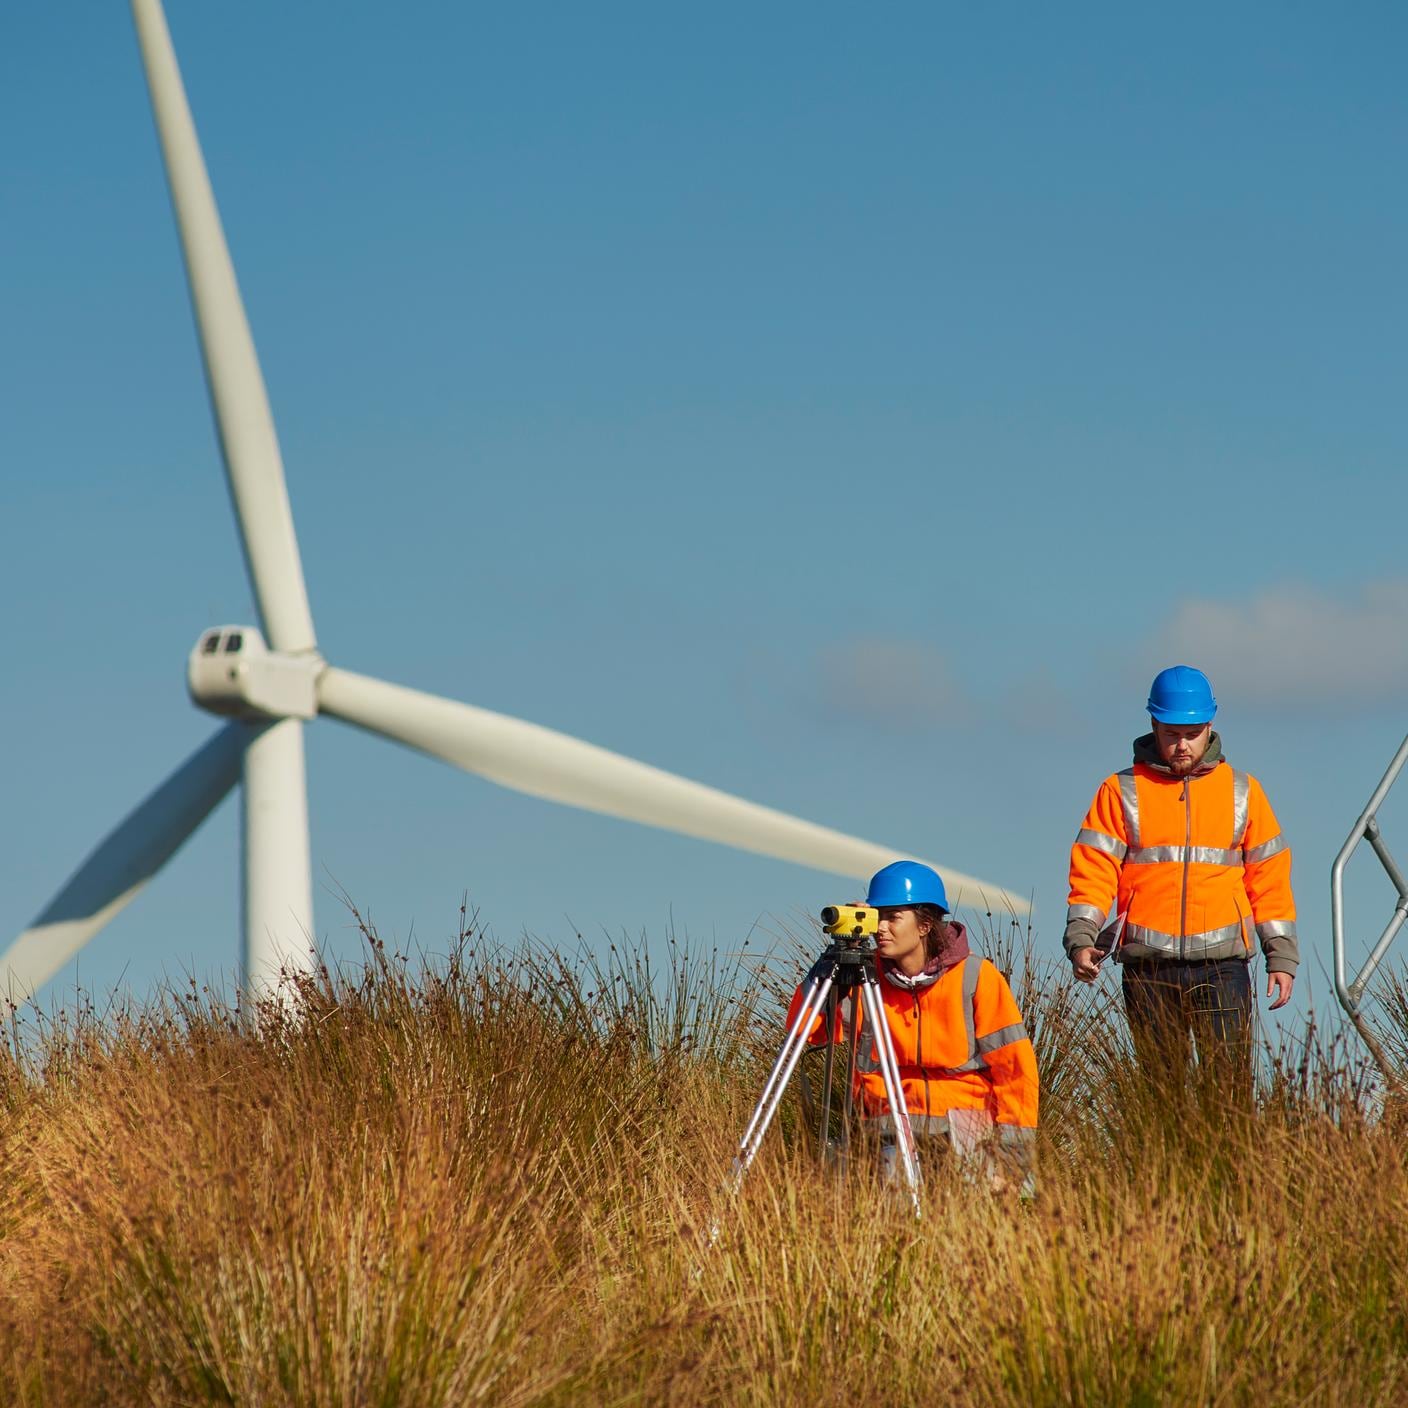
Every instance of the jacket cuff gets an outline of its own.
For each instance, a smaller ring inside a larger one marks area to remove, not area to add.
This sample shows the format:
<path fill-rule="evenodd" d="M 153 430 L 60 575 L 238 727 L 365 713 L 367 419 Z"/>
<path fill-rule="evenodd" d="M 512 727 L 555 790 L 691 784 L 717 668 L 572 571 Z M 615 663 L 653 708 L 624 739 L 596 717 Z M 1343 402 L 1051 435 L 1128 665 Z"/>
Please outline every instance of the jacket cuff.
<path fill-rule="evenodd" d="M 996 1155 L 998 1162 L 1024 1176 L 1030 1175 L 1034 1162 L 1036 1135 L 1036 1128 L 999 1124 L 996 1129 L 997 1141 Z"/>
<path fill-rule="evenodd" d="M 1294 921 L 1274 920 L 1257 922 L 1257 931 L 1266 960 L 1268 973 L 1283 972 L 1294 975 L 1300 960 L 1297 927 Z"/>
<path fill-rule="evenodd" d="M 1063 937 L 1063 944 L 1068 958 L 1078 948 L 1095 946 L 1100 930 L 1099 921 L 1083 917 L 1069 919 Z"/>

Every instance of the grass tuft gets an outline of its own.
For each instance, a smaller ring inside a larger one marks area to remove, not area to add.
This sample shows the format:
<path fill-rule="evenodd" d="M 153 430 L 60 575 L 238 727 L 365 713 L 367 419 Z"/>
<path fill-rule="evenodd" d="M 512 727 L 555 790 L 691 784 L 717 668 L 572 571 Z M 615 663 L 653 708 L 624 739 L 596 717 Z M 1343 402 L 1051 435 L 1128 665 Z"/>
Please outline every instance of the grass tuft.
<path fill-rule="evenodd" d="M 779 1041 L 779 1009 L 814 938 L 767 962 L 667 939 L 659 949 L 620 941 L 599 956 L 493 944 L 467 916 L 446 957 L 416 959 L 388 950 L 368 924 L 363 964 L 303 979 L 296 1001 L 242 1012 L 191 986 L 143 1007 L 15 1015 L 0 1057 L 0 1394 L 5 1403 L 403 1405 L 623 1403 L 1176 1404 L 1400 1404 L 1408 1400 L 1408 1187 L 1401 1117 L 1346 1034 L 1315 1025 L 1260 1055 L 1257 1102 L 1233 1108 L 1195 1081 L 1151 1092 L 1137 1077 L 1112 985 L 1081 989 L 1013 927 L 986 935 L 988 951 L 1010 976 L 1037 1046 L 1044 1082 L 1039 1198 L 1026 1204 L 934 1177 L 920 1221 L 861 1168 L 843 1180 L 815 1165 L 793 1099 L 737 1198 L 723 1191 L 728 1164 Z M 1408 1051 L 1408 1002 L 1396 978 L 1381 995 L 1392 1050 Z"/>

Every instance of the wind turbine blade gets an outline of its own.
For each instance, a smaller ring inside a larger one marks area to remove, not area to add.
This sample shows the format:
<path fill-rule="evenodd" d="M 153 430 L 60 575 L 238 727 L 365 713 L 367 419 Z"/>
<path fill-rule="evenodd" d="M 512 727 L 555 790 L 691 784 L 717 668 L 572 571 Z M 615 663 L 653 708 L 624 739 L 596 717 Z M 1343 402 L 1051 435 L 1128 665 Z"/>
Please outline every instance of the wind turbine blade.
<path fill-rule="evenodd" d="M 274 649 L 287 652 L 312 651 L 316 644 L 277 438 L 263 380 L 160 0 L 132 0 L 132 7 L 182 246 L 213 409 L 246 562 L 267 641 Z"/>
<path fill-rule="evenodd" d="M 776 811 L 531 723 L 331 667 L 319 679 L 319 711 L 417 749 L 517 791 L 843 875 L 864 878 L 895 859 L 913 857 Z M 1006 889 L 937 865 L 954 901 L 1024 914 L 1027 900 Z"/>
<path fill-rule="evenodd" d="M 192 834 L 238 780 L 247 729 L 233 722 L 214 735 L 138 806 L 106 838 L 83 863 L 48 906 L 0 959 L 0 995 L 32 995 L 132 899 Z"/>

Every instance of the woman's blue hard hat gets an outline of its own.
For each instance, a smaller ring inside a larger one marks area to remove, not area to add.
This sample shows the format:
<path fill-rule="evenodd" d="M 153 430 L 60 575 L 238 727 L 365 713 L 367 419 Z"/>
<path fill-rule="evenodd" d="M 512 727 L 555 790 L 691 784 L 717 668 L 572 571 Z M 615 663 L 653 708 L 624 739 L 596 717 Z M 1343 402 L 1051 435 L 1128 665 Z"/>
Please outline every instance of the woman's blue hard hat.
<path fill-rule="evenodd" d="M 1147 707 L 1149 713 L 1157 722 L 1176 725 L 1191 725 L 1211 722 L 1216 713 L 1217 706 L 1210 683 L 1201 670 L 1185 665 L 1176 665 L 1163 670 L 1156 676 L 1151 686 Z"/>
<path fill-rule="evenodd" d="M 949 908 L 942 879 L 932 868 L 917 861 L 900 860 L 892 863 L 879 870 L 870 880 L 866 903 L 873 908 L 896 908 L 930 904 L 948 912 Z"/>

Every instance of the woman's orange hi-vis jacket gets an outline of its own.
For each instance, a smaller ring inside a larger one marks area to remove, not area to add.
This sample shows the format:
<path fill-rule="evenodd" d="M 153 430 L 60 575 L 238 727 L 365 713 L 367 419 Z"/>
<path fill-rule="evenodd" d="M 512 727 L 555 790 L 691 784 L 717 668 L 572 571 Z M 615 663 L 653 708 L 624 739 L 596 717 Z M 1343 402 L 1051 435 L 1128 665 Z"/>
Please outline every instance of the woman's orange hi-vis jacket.
<path fill-rule="evenodd" d="M 1134 765 L 1107 778 L 1098 790 L 1072 848 L 1066 951 L 1093 944 L 1113 905 L 1119 960 L 1152 958 L 1197 961 L 1251 957 L 1254 936 L 1260 939 L 1270 972 L 1295 973 L 1299 958 L 1291 877 L 1291 852 L 1259 782 L 1250 774 L 1234 769 L 1223 759 L 1215 732 L 1201 764 L 1187 777 L 1176 777 L 1162 762 L 1149 735 L 1136 741 Z"/>
<path fill-rule="evenodd" d="M 941 971 L 907 979 L 882 959 L 875 960 L 885 1014 L 896 1056 L 905 1103 L 915 1132 L 948 1132 L 950 1111 L 981 1111 L 996 1126 L 1000 1145 L 1024 1152 L 1034 1137 L 1038 1114 L 1038 1075 L 1034 1052 L 1019 1009 L 1004 976 L 988 959 L 970 953 L 961 925 L 955 925 L 955 961 Z M 893 1125 L 874 1044 L 862 1014 L 857 1062 L 856 1097 L 863 1117 L 884 1129 Z M 849 997 L 838 1012 L 834 1040 L 843 1040 L 849 1024 Z M 818 1017 L 810 1040 L 815 1046 L 827 1042 L 823 1018 Z M 800 988 L 788 1012 L 789 1026 L 802 1005 Z"/>

